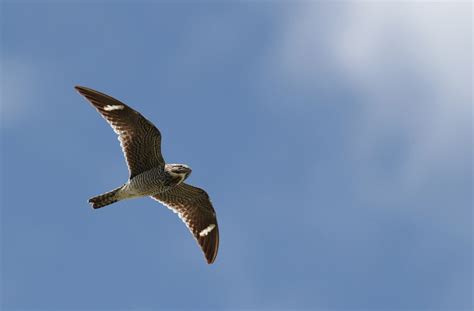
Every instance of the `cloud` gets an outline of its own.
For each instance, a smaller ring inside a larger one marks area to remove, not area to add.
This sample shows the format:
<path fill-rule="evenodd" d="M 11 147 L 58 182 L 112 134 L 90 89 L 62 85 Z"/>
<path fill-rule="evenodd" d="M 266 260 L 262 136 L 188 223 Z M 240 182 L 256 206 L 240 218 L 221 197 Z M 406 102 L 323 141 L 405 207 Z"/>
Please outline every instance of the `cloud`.
<path fill-rule="evenodd" d="M 406 182 L 417 182 L 417 176 L 427 175 L 428 171 L 448 161 L 453 164 L 466 162 L 462 155 L 466 151 L 465 144 L 470 141 L 472 99 L 471 90 L 472 80 L 470 68 L 472 64 L 470 34 L 471 19 L 469 5 L 455 4 L 430 4 L 410 5 L 397 3 L 397 5 L 357 5 L 347 17 L 347 22 L 334 41 L 334 46 L 337 64 L 343 68 L 351 82 L 363 90 L 367 98 L 365 110 L 366 116 L 360 140 L 368 142 L 373 146 L 377 146 L 377 141 L 397 131 L 410 146 L 405 172 Z"/>
<path fill-rule="evenodd" d="M 414 190 L 427 179 L 435 177 L 432 173 L 443 174 L 465 170 L 471 154 L 469 146 L 472 139 L 472 74 L 471 6 L 469 2 L 447 3 L 383 3 L 369 2 L 350 5 L 337 5 L 320 7 L 317 3 L 303 5 L 289 12 L 282 36 L 276 42 L 265 68 L 273 76 L 284 77 L 288 84 L 302 92 L 313 92 L 321 84 L 333 76 L 355 92 L 358 100 L 353 103 L 332 103 L 340 105 L 356 105 L 361 114 L 356 121 L 356 132 L 350 135 L 354 157 L 370 162 L 392 143 L 400 145 L 401 150 L 398 182 Z M 374 168 L 370 165 L 363 168 L 364 174 L 369 175 Z"/>

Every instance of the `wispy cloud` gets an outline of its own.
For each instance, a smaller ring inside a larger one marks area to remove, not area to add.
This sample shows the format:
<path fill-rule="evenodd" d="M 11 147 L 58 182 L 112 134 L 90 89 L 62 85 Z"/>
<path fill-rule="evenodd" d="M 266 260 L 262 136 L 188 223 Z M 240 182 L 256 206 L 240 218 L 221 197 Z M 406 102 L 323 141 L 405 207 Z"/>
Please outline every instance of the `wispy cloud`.
<path fill-rule="evenodd" d="M 471 76 L 472 56 L 470 3 L 424 3 L 412 4 L 398 3 L 360 3 L 353 5 L 325 7 L 323 15 L 318 5 L 314 3 L 299 7 L 289 13 L 282 37 L 277 40 L 266 68 L 274 75 L 284 78 L 293 86 L 304 92 L 311 92 L 331 74 L 354 90 L 359 98 L 357 104 L 362 113 L 358 121 L 357 132 L 351 136 L 355 157 L 369 160 L 391 140 L 403 144 L 404 149 L 403 160 L 399 170 L 399 183 L 415 188 L 424 178 L 432 178 L 433 169 L 442 174 L 447 170 L 466 169 L 461 166 L 468 162 L 472 134 L 471 127 L 472 109 Z M 365 174 L 370 174 L 370 167 L 364 167 Z"/>
<path fill-rule="evenodd" d="M 470 131 L 472 100 L 471 90 L 472 80 L 470 68 L 472 63 L 472 47 L 469 39 L 471 22 L 469 4 L 431 4 L 415 5 L 357 5 L 347 17 L 347 23 L 334 42 L 336 61 L 344 69 L 352 83 L 362 89 L 366 95 L 366 117 L 362 126 L 362 135 L 359 142 L 369 143 L 369 149 L 377 144 L 375 140 L 379 140 L 396 132 L 407 142 L 409 150 L 408 158 L 405 167 L 405 182 L 416 182 L 418 177 L 429 173 L 426 171 L 447 163 L 465 163 L 466 144 L 470 139 Z"/>

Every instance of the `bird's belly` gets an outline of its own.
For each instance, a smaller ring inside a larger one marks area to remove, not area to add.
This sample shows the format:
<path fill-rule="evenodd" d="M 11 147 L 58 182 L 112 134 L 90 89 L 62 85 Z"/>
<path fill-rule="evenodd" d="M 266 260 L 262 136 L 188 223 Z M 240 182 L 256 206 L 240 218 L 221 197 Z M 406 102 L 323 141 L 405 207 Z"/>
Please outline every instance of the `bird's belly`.
<path fill-rule="evenodd" d="M 164 185 L 164 181 L 161 173 L 157 170 L 151 170 L 136 176 L 129 181 L 125 187 L 127 192 L 132 196 L 149 196 L 161 192 L 166 191 L 167 187 Z"/>

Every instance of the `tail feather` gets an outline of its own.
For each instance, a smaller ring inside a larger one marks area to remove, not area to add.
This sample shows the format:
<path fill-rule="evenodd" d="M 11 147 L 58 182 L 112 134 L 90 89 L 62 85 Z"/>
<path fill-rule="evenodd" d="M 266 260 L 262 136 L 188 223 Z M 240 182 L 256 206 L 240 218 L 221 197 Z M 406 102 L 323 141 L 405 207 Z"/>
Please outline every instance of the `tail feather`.
<path fill-rule="evenodd" d="M 118 191 L 122 189 L 122 186 L 106 193 L 90 198 L 88 202 L 91 204 L 94 209 L 97 209 L 111 204 L 116 202 L 120 200 L 117 196 Z"/>

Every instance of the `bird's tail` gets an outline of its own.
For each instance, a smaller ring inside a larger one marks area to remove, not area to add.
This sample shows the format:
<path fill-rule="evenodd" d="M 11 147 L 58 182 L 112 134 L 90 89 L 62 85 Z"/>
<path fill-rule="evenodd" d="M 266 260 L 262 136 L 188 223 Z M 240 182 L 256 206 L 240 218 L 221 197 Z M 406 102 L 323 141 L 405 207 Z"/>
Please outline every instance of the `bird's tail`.
<path fill-rule="evenodd" d="M 122 186 L 103 194 L 90 198 L 88 202 L 91 204 L 94 209 L 96 209 L 109 205 L 118 201 L 122 199 L 118 197 L 118 192 L 124 187 Z"/>

